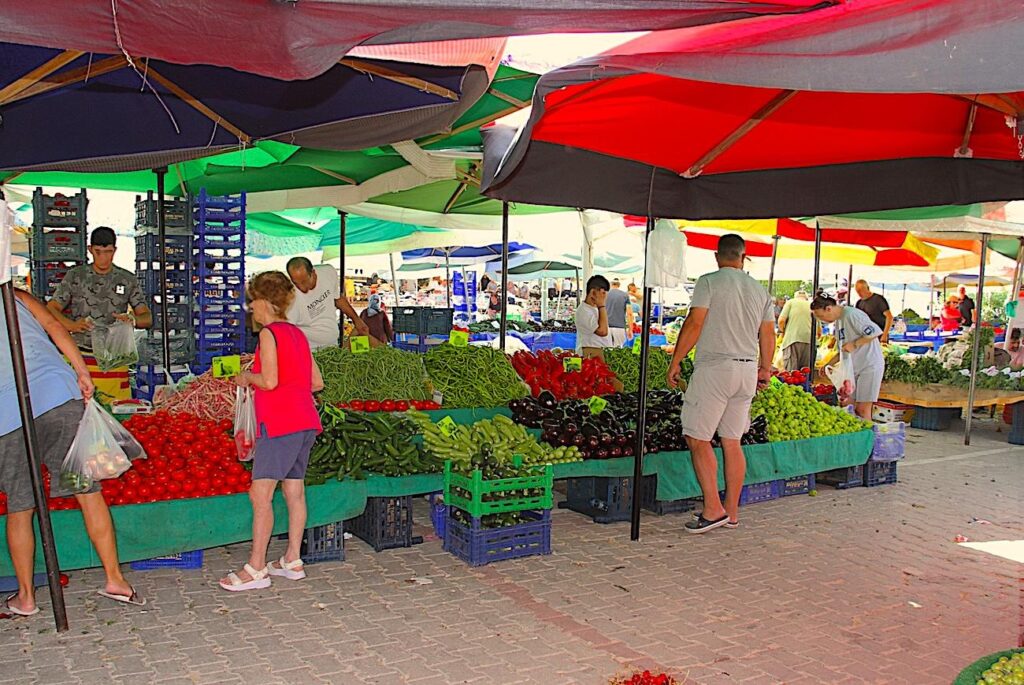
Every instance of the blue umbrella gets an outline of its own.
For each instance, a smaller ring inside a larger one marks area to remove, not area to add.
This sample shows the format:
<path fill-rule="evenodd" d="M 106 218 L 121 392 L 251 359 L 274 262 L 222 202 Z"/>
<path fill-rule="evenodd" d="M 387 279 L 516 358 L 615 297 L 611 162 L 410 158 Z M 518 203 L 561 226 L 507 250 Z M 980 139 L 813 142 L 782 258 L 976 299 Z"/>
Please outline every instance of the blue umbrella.
<path fill-rule="evenodd" d="M 467 265 L 490 261 L 490 257 L 501 257 L 503 245 L 499 243 L 482 246 L 458 246 L 431 248 L 403 251 L 401 254 L 404 262 L 433 262 L 443 260 L 446 272 L 447 302 L 451 307 L 450 266 L 453 262 L 460 265 Z M 531 252 L 537 248 L 526 243 L 509 242 L 507 252 L 511 255 L 517 253 L 521 255 Z"/>
<path fill-rule="evenodd" d="M 442 67 L 361 60 L 344 60 L 319 76 L 302 81 L 284 81 L 202 64 L 188 66 L 138 58 L 131 63 L 122 55 L 107 56 L 0 42 L 0 168 L 10 170 L 121 171 L 154 168 L 219 151 L 247 146 L 259 140 L 275 140 L 305 147 L 344 150 L 362 149 L 443 131 L 485 91 L 489 79 L 481 67 Z"/>

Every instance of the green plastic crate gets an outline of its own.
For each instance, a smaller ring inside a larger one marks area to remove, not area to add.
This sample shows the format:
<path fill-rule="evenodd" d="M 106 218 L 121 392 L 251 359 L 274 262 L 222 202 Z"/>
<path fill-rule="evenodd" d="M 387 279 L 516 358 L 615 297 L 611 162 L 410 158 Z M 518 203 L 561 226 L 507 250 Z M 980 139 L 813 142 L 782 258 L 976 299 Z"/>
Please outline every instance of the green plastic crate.
<path fill-rule="evenodd" d="M 444 497 L 445 503 L 463 510 L 473 517 L 481 517 L 485 515 L 509 512 L 548 509 L 552 508 L 553 470 L 551 465 L 537 467 L 537 475 L 491 480 L 484 479 L 479 469 L 475 469 L 471 477 L 467 477 L 453 471 L 451 461 L 446 461 L 444 474 L 445 478 Z M 544 492 L 538 496 L 516 496 L 516 492 L 539 489 Z M 507 493 L 509 495 L 495 501 L 484 501 L 483 496 Z M 471 494 L 468 498 L 452 489 L 457 488 Z"/>

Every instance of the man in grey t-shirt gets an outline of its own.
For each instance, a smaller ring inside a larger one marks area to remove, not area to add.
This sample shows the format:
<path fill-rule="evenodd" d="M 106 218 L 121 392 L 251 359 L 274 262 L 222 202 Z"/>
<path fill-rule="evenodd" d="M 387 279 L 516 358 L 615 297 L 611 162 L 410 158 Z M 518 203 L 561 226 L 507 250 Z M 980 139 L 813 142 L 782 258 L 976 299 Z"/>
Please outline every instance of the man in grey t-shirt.
<path fill-rule="evenodd" d="M 626 341 L 633 338 L 632 329 L 633 323 L 632 308 L 629 302 L 629 297 L 620 287 L 620 282 L 617 278 L 611 282 L 611 289 L 607 292 L 606 307 L 608 321 L 609 333 L 613 347 L 622 347 Z"/>
<path fill-rule="evenodd" d="M 679 334 L 668 373 L 668 383 L 672 388 L 678 385 L 681 361 L 695 345 L 694 371 L 687 389 L 682 415 L 683 429 L 704 499 L 704 510 L 697 519 L 686 524 L 687 532 L 700 533 L 722 526 L 737 527 L 739 500 L 745 474 L 745 459 L 740 440 L 749 427 L 749 409 L 757 389 L 768 382 L 775 341 L 773 301 L 764 287 L 744 272 L 745 243 L 739 235 L 729 234 L 720 238 L 716 255 L 719 270 L 701 277 L 695 285 L 687 317 Z M 711 443 L 716 430 L 721 441 L 725 467 L 726 492 L 724 504 L 718 493 L 718 465 Z"/>

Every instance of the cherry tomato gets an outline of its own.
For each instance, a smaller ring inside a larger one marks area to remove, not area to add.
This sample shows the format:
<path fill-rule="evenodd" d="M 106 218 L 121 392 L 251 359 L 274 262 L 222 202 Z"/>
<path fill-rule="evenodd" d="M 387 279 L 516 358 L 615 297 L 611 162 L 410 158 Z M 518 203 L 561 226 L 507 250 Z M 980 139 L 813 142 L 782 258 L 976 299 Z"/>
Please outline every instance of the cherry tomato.
<path fill-rule="evenodd" d="M 361 400 L 354 400 L 349 403 L 350 409 L 357 411 L 364 411 L 366 403 Z"/>

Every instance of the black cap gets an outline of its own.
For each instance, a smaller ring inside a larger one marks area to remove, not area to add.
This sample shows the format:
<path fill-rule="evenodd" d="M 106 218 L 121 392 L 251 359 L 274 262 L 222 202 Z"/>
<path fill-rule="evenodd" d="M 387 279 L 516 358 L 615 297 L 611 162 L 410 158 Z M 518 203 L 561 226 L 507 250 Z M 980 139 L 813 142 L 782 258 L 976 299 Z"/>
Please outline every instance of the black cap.
<path fill-rule="evenodd" d="M 105 226 L 99 226 L 91 232 L 90 245 L 95 246 L 114 246 L 116 243 L 116 235 L 113 229 Z"/>

